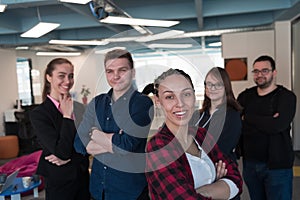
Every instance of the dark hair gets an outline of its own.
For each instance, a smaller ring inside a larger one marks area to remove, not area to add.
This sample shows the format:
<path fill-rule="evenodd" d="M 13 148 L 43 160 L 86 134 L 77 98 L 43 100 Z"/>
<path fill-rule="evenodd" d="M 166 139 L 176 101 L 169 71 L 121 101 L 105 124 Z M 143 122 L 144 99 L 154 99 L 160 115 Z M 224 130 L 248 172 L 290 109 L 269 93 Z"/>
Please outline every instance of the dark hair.
<path fill-rule="evenodd" d="M 51 85 L 49 81 L 48 83 L 47 76 L 47 75 L 52 76 L 52 72 L 56 69 L 56 65 L 62 64 L 66 63 L 71 65 L 73 68 L 73 64 L 67 59 L 63 58 L 56 58 L 52 60 L 48 63 L 48 64 L 45 70 L 44 77 L 44 85 L 42 95 L 42 100 L 44 101 L 46 98 L 49 93 L 50 95 L 51 89 Z"/>
<path fill-rule="evenodd" d="M 223 83 L 225 90 L 226 100 L 227 106 L 232 108 L 238 111 L 241 111 L 242 108 L 235 98 L 233 93 L 232 88 L 231 82 L 228 74 L 225 69 L 224 69 L 220 67 L 214 67 L 208 72 L 205 78 L 206 81 L 207 76 L 210 75 L 214 76 L 215 78 Z M 204 100 L 202 106 L 203 107 L 199 110 L 202 112 L 206 110 L 211 107 L 211 101 L 209 97 L 208 98 L 205 92 L 204 96 Z"/>
<path fill-rule="evenodd" d="M 146 95 L 150 95 L 148 94 L 152 93 L 154 94 L 154 84 L 152 83 L 150 83 L 146 85 L 141 93 Z"/>
<path fill-rule="evenodd" d="M 253 62 L 253 66 L 256 62 L 267 61 L 269 61 L 272 68 L 272 70 L 273 72 L 276 68 L 274 59 L 272 57 L 265 55 L 259 57 Z"/>
<path fill-rule="evenodd" d="M 157 97 L 158 95 L 158 94 L 157 90 L 161 82 L 162 81 L 169 76 L 172 75 L 176 74 L 177 75 L 181 75 L 185 77 L 190 83 L 193 89 L 194 89 L 194 87 L 190 76 L 182 70 L 178 69 L 173 69 L 171 68 L 161 74 L 160 76 L 155 79 L 154 84 L 154 90 L 153 95 L 154 93 Z"/>
<path fill-rule="evenodd" d="M 129 64 L 132 70 L 134 67 L 133 59 L 132 58 L 131 53 L 130 53 L 126 50 L 120 49 L 117 49 L 110 51 L 106 53 L 104 61 L 104 66 L 108 60 L 120 58 L 126 58 L 129 62 Z"/>

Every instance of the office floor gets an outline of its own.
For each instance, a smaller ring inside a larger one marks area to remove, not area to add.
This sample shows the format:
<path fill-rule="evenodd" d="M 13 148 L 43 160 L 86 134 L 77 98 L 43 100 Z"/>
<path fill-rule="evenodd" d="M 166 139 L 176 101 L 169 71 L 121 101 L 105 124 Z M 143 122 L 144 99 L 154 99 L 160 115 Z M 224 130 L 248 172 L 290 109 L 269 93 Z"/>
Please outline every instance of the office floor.
<path fill-rule="evenodd" d="M 297 200 L 300 199 L 300 189 L 299 191 L 300 183 L 300 152 L 297 152 L 295 158 L 294 168 L 293 193 L 293 200 Z M 43 190 L 39 192 L 39 196 L 38 198 L 34 198 L 33 195 L 30 195 L 22 197 L 22 200 L 44 200 L 45 198 L 45 190 Z M 247 188 L 246 187 L 244 183 L 244 185 L 243 192 L 241 196 L 241 200 L 250 200 Z M 3 163 L 4 162 L 0 160 L 0 167 Z M 241 161 L 239 161 L 240 165 L 240 171 L 241 169 Z M 6 200 L 8 200 L 11 198 L 6 198 Z M 296 189 L 297 188 L 299 189 Z"/>

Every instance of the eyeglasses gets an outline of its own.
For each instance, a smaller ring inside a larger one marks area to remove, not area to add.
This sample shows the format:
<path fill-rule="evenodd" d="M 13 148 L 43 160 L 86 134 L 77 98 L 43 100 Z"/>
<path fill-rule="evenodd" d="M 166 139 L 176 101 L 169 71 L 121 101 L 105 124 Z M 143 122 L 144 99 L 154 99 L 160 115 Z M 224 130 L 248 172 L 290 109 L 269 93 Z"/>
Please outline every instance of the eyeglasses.
<path fill-rule="evenodd" d="M 266 75 L 270 72 L 274 70 L 271 69 L 265 68 L 261 70 L 256 69 L 251 72 L 255 75 L 258 75 L 260 72 L 262 75 Z"/>
<path fill-rule="evenodd" d="M 205 82 L 204 84 L 206 88 L 211 89 L 214 87 L 216 90 L 219 90 L 223 88 L 225 86 L 221 83 L 218 83 L 214 84 L 210 82 Z"/>

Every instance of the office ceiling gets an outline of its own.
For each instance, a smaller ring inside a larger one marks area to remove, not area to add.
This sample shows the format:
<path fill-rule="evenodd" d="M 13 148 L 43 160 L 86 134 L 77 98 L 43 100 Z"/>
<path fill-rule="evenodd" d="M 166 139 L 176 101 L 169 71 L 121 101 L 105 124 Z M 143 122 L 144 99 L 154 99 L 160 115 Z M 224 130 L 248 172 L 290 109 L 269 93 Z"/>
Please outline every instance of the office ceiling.
<path fill-rule="evenodd" d="M 152 0 L 148 1 L 138 0 L 94 0 L 90 3 L 84 4 L 64 3 L 57 0 L 0 0 L 0 3 L 8 5 L 4 13 L 0 13 L 0 48 L 14 48 L 20 46 L 29 46 L 31 50 L 48 51 L 75 51 L 79 50 L 83 51 L 92 46 L 82 45 L 57 45 L 49 44 L 49 40 L 53 39 L 60 40 L 100 40 L 112 37 L 123 37 L 132 34 L 138 36 L 142 35 L 133 29 L 133 27 L 126 25 L 106 24 L 99 22 L 99 15 L 95 15 L 95 6 L 99 8 L 103 6 L 106 1 L 105 10 L 111 15 L 118 15 L 136 18 L 171 20 L 179 20 L 179 24 L 168 28 L 160 29 L 149 27 L 142 27 L 149 34 L 154 34 L 169 30 L 180 30 L 186 33 L 201 31 L 205 37 L 192 37 L 201 47 L 209 43 L 219 41 L 220 33 L 211 33 L 206 31 L 222 30 L 231 31 L 243 31 L 267 29 L 272 29 L 274 21 L 287 20 L 295 18 L 300 12 L 300 0 L 224 0 Z M 47 22 L 61 23 L 59 27 L 51 32 L 39 38 L 23 38 L 19 36 L 35 25 L 40 21 Z M 158 43 L 185 43 L 184 39 L 177 38 L 170 40 L 154 41 Z M 112 42 L 108 45 L 121 45 Z"/>

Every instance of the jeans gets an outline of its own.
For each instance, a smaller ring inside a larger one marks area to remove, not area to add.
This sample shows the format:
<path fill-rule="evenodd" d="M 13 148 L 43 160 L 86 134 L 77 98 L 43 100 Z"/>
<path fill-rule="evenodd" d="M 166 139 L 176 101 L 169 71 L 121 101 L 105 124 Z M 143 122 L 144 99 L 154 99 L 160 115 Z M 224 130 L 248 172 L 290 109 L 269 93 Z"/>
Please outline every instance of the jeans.
<path fill-rule="evenodd" d="M 243 177 L 248 189 L 251 200 L 292 200 L 293 178 L 293 169 L 268 169 L 267 164 L 268 163 L 243 160 Z"/>

